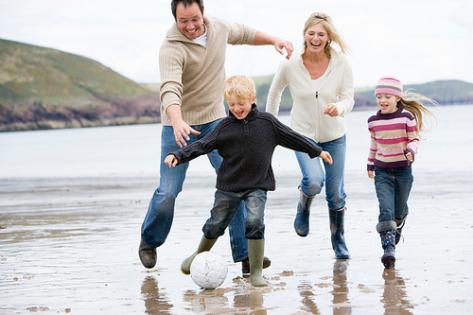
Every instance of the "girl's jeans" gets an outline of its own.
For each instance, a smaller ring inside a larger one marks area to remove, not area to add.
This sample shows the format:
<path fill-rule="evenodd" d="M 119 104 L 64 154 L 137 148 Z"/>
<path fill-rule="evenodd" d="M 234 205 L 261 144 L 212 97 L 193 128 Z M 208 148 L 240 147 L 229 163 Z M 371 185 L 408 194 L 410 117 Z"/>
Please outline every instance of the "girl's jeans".
<path fill-rule="evenodd" d="M 264 232 L 265 228 L 264 221 L 264 212 L 267 195 L 266 191 L 259 189 L 236 193 L 219 190 L 216 191 L 214 205 L 210 212 L 211 212 L 211 216 L 206 222 L 202 230 L 206 238 L 211 239 L 215 239 L 224 234 L 225 229 L 229 224 L 242 201 L 244 202 L 247 210 L 246 229 L 245 235 L 247 239 L 264 239 Z"/>
<path fill-rule="evenodd" d="M 375 168 L 375 185 L 376 193 L 379 204 L 379 212 L 378 223 L 397 220 L 402 221 L 408 214 L 408 207 L 407 203 L 412 186 L 413 180 L 411 167 L 407 167 L 405 168 L 393 168 L 391 169 Z"/>
<path fill-rule="evenodd" d="M 319 157 L 311 159 L 308 154 L 301 152 L 296 152 L 296 157 L 298 161 L 303 177 L 300 184 L 300 188 L 303 193 L 308 196 L 314 196 L 320 193 L 325 183 L 325 191 L 329 210 L 338 210 L 344 208 L 346 195 L 344 189 L 344 171 L 346 147 L 346 137 L 345 135 L 337 139 L 323 143 L 317 143 L 324 151 L 328 151 L 334 160 L 332 165 L 323 162 L 323 168 Z"/>
<path fill-rule="evenodd" d="M 181 192 L 186 173 L 189 163 L 184 163 L 180 164 L 174 168 L 169 168 L 164 163 L 164 159 L 169 153 L 180 149 L 176 143 L 172 126 L 163 126 L 161 138 L 161 150 L 160 181 L 159 186 L 154 192 L 141 228 L 141 239 L 148 245 L 152 247 L 159 247 L 164 243 L 169 233 L 173 219 L 175 202 L 177 195 Z M 235 262 L 243 260 L 248 256 L 247 249 L 247 242 L 244 231 L 245 221 L 245 213 L 244 204 L 241 203 L 229 225 L 231 246 L 232 250 L 233 258 Z M 187 141 L 188 145 L 203 137 L 213 131 L 220 121 L 219 119 L 205 124 L 190 126 L 202 133 L 197 136 L 190 135 L 190 141 Z M 221 164 L 223 158 L 215 150 L 208 154 L 208 158 L 213 167 L 217 171 Z"/>

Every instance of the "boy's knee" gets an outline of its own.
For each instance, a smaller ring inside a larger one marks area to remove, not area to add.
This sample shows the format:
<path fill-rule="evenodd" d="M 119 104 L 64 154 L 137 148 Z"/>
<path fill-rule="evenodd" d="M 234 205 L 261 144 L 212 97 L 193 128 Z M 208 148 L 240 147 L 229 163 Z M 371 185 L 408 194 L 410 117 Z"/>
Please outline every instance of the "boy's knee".
<path fill-rule="evenodd" d="M 256 219 L 248 219 L 247 221 L 246 228 L 246 232 L 245 234 L 247 239 L 262 239 L 264 238 L 264 234 L 265 226 L 262 220 L 258 219 L 254 218 Z"/>

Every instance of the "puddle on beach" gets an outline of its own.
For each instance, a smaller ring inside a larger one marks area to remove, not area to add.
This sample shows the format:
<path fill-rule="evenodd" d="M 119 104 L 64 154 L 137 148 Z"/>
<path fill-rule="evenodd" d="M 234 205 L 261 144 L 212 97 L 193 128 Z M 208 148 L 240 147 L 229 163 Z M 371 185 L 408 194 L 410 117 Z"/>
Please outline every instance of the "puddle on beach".
<path fill-rule="evenodd" d="M 322 201 L 315 200 L 311 218 L 311 232 L 307 238 L 299 238 L 292 230 L 293 208 L 297 200 L 293 178 L 279 178 L 277 193 L 270 193 L 266 215 L 266 255 L 272 259 L 272 266 L 263 272 L 270 285 L 265 288 L 253 288 L 240 274 L 241 266 L 232 262 L 227 233 L 218 241 L 213 251 L 223 256 L 229 267 L 227 278 L 220 288 L 213 290 L 201 290 L 186 276 L 179 272 L 180 261 L 195 249 L 213 197 L 212 179 L 190 178 L 177 204 L 173 227 L 166 243 L 158 250 L 158 266 L 148 271 L 142 267 L 137 256 L 140 227 L 154 183 L 153 179 L 118 179 L 113 182 L 97 179 L 64 179 L 60 184 L 53 180 L 34 181 L 26 179 L 0 184 L 0 314 L 30 313 L 47 314 L 99 314 L 313 314 L 469 314 L 473 301 L 469 293 L 473 287 L 472 274 L 469 261 L 473 259 L 473 250 L 468 242 L 472 235 L 472 197 L 448 191 L 455 199 L 443 200 L 434 186 L 427 183 L 418 187 L 431 187 L 412 199 L 410 217 L 397 253 L 396 269 L 385 271 L 380 262 L 381 248 L 375 231 L 377 205 L 371 194 L 371 187 L 361 185 L 355 176 L 347 176 L 352 197 L 346 223 L 346 236 L 352 259 L 345 261 L 334 260 L 330 243 L 328 217 Z M 465 200 L 469 200 L 469 208 L 465 210 Z"/>

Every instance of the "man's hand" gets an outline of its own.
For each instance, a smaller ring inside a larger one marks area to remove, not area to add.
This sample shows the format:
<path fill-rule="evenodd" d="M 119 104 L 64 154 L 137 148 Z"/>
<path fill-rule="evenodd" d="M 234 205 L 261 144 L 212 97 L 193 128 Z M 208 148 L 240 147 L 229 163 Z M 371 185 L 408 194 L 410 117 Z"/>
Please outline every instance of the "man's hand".
<path fill-rule="evenodd" d="M 170 154 L 165 158 L 164 162 L 167 166 L 171 168 L 175 167 L 178 163 L 178 161 L 176 157 L 172 154 Z"/>
<path fill-rule="evenodd" d="M 293 52 L 293 46 L 291 42 L 279 39 L 276 39 L 274 43 L 274 46 L 277 51 L 281 54 L 284 55 L 285 52 L 286 54 L 286 58 L 289 60 Z"/>
<path fill-rule="evenodd" d="M 368 177 L 372 179 L 375 177 L 374 172 L 375 171 L 369 170 L 367 172 Z"/>
<path fill-rule="evenodd" d="M 332 117 L 334 117 L 339 116 L 340 112 L 337 106 L 333 103 L 328 103 L 327 105 L 326 103 L 324 110 L 324 114 L 326 114 Z"/>
<path fill-rule="evenodd" d="M 191 140 L 190 139 L 190 134 L 197 135 L 201 133 L 188 125 L 185 121 L 181 120 L 180 121 L 173 123 L 173 129 L 176 143 L 180 148 L 187 146 L 187 141 Z"/>
<path fill-rule="evenodd" d="M 319 156 L 321 158 L 327 163 L 331 165 L 333 164 L 333 160 L 329 152 L 325 151 L 322 151 Z"/>

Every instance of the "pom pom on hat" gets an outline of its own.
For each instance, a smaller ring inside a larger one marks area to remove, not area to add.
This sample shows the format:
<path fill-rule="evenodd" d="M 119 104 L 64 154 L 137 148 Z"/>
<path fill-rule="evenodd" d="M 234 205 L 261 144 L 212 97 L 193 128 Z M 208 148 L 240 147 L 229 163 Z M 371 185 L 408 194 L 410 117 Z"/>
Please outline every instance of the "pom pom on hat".
<path fill-rule="evenodd" d="M 376 86 L 375 91 L 375 95 L 382 94 L 387 94 L 396 96 L 401 97 L 403 96 L 403 90 L 402 83 L 397 79 L 390 77 L 384 77 L 380 79 L 379 79 Z"/>

